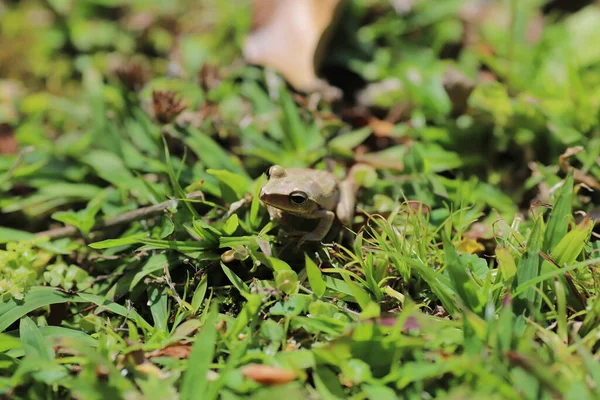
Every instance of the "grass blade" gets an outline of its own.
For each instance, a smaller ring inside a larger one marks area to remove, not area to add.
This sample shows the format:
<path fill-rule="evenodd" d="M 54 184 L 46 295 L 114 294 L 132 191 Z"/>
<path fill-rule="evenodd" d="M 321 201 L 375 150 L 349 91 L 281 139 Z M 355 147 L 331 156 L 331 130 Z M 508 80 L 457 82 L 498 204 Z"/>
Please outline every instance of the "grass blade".
<path fill-rule="evenodd" d="M 181 388 L 181 400 L 192 400 L 200 398 L 206 393 L 209 385 L 207 375 L 214 356 L 216 342 L 217 338 L 216 323 L 218 312 L 217 304 L 213 304 L 203 327 L 196 337 L 188 361 L 189 366 L 183 376 Z"/>

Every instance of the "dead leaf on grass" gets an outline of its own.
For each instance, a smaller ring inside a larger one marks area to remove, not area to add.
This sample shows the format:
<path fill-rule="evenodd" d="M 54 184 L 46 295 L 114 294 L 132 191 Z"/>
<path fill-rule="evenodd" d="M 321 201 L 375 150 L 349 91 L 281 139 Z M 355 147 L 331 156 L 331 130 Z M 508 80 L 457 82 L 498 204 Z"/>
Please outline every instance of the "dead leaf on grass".
<path fill-rule="evenodd" d="M 8 124 L 4 123 L 0 123 L 0 154 L 18 154 L 18 144 L 15 138 L 14 129 Z"/>
<path fill-rule="evenodd" d="M 244 46 L 243 52 L 246 60 L 251 63 L 265 66 L 276 70 L 297 90 L 309 92 L 320 88 L 324 83 L 317 78 L 316 68 L 322 56 L 328 33 L 343 0 L 253 0 L 253 7 L 254 13 L 253 24 L 255 28 L 250 34 Z"/>
<path fill-rule="evenodd" d="M 575 146 L 566 149 L 564 153 L 559 156 L 559 164 L 562 170 L 566 172 L 572 171 L 574 180 L 579 183 L 585 186 L 588 190 L 592 189 L 600 191 L 600 182 L 594 177 L 586 173 L 581 170 L 571 166 L 569 159 L 573 156 L 578 154 L 584 151 L 584 146 Z"/>
<path fill-rule="evenodd" d="M 243 375 L 247 378 L 264 385 L 278 385 L 288 383 L 296 379 L 297 375 L 293 371 L 261 364 L 249 364 L 244 366 L 240 369 Z"/>
<path fill-rule="evenodd" d="M 148 358 L 161 357 L 166 357 L 182 359 L 187 359 L 191 351 L 191 344 L 178 343 L 164 348 L 153 351 L 147 354 Z"/>

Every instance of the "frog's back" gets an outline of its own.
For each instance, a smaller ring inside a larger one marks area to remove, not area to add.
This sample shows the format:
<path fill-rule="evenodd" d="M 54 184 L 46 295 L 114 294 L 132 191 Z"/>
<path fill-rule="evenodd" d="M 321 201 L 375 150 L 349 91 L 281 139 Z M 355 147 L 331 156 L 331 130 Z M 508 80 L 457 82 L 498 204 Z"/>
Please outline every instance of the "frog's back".
<path fill-rule="evenodd" d="M 324 188 L 332 188 L 336 187 L 338 182 L 334 175 L 327 171 L 314 169 L 304 168 L 289 168 L 287 170 L 288 174 L 304 179 L 308 182 L 315 183 Z"/>

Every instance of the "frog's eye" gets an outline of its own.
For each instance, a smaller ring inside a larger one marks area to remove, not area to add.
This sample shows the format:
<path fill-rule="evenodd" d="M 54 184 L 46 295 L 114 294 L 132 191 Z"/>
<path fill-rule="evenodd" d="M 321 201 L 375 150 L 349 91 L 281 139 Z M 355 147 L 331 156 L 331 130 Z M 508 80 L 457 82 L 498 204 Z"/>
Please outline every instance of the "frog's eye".
<path fill-rule="evenodd" d="M 296 205 L 300 205 L 304 204 L 307 200 L 308 199 L 308 195 L 304 192 L 300 191 L 294 191 L 289 195 L 289 199 L 292 204 Z"/>

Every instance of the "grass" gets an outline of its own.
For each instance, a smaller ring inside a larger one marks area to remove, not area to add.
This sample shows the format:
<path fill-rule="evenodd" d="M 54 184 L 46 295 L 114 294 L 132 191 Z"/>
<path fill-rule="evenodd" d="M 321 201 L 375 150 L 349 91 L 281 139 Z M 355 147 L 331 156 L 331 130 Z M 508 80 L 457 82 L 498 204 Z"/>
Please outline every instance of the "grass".
<path fill-rule="evenodd" d="M 324 62 L 323 74 L 342 89 L 346 98 L 336 102 L 294 92 L 275 73 L 243 63 L 240 50 L 251 23 L 248 5 L 213 1 L 27 1 L 0 5 L 0 297 L 0 398 L 62 398 L 234 399 L 241 398 L 395 399 L 599 399 L 600 286 L 597 217 L 600 185 L 600 53 L 596 49 L 600 8 L 590 4 L 577 10 L 540 0 L 494 2 L 477 10 L 467 0 L 417 1 L 401 16 L 388 1 L 348 0 Z M 273 163 L 330 170 L 341 178 L 354 163 L 369 164 L 355 175 L 361 184 L 357 214 L 343 242 L 334 231 L 323 244 L 308 244 L 300 249 L 282 238 L 257 198 L 266 170 Z"/>

